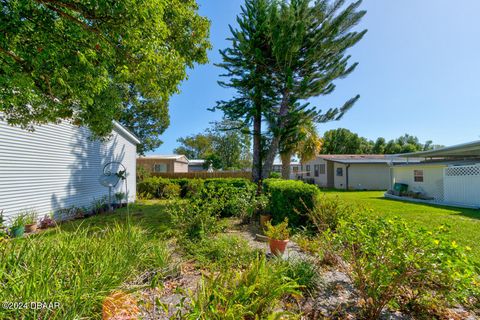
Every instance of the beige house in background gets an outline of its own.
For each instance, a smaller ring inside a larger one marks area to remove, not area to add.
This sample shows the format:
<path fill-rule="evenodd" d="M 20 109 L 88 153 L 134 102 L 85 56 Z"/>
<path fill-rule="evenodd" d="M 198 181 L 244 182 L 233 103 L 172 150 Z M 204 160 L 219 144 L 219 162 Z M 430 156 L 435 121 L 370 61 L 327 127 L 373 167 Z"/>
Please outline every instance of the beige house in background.
<path fill-rule="evenodd" d="M 392 179 L 391 168 L 392 164 L 402 164 L 407 162 L 406 158 L 401 158 L 385 155 L 319 155 L 316 159 L 305 163 L 302 168 L 303 175 L 303 179 L 310 180 L 321 187 L 349 190 L 386 190 L 390 188 Z M 418 162 L 416 159 L 412 161 Z"/>
<path fill-rule="evenodd" d="M 148 172 L 159 173 L 186 173 L 190 171 L 188 167 L 189 161 L 186 156 L 182 155 L 150 155 L 152 156 L 138 157 L 137 160 L 137 165 L 145 168 Z"/>

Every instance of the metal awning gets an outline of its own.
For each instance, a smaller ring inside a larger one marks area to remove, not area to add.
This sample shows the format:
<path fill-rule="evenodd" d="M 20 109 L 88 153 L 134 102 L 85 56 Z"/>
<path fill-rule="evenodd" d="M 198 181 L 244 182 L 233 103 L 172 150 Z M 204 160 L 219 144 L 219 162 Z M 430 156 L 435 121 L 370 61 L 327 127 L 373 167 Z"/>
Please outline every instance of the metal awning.
<path fill-rule="evenodd" d="M 417 152 L 411 153 L 401 154 L 395 155 L 400 157 L 423 158 L 457 158 L 476 157 L 480 157 L 480 140 L 477 141 L 446 147 L 428 151 Z"/>

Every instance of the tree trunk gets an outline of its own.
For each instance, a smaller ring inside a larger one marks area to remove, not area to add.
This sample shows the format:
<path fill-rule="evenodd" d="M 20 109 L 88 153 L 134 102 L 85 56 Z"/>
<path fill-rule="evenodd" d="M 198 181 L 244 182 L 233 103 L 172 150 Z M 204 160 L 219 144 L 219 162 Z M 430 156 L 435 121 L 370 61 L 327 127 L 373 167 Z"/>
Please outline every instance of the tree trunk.
<path fill-rule="evenodd" d="M 261 142 L 261 120 L 262 122 L 261 115 L 262 117 L 261 111 L 261 107 L 258 103 L 256 109 L 256 114 L 254 115 L 253 132 L 253 155 L 252 176 L 252 180 L 260 186 L 261 182 L 262 174 L 262 168 L 261 149 L 262 151 Z M 261 192 L 260 187 L 259 188 L 259 192 Z"/>
<path fill-rule="evenodd" d="M 287 116 L 289 107 L 290 93 L 286 90 L 283 95 L 282 101 L 280 107 L 277 124 L 277 132 L 274 136 L 272 140 L 263 164 L 262 173 L 262 178 L 268 178 L 272 169 L 274 160 L 279 148 L 280 138 L 283 130 L 286 126 L 288 120 Z"/>
<path fill-rule="evenodd" d="M 281 154 L 282 168 L 282 178 L 287 180 L 290 179 L 291 169 L 290 167 L 292 154 L 289 152 L 287 153 Z"/>

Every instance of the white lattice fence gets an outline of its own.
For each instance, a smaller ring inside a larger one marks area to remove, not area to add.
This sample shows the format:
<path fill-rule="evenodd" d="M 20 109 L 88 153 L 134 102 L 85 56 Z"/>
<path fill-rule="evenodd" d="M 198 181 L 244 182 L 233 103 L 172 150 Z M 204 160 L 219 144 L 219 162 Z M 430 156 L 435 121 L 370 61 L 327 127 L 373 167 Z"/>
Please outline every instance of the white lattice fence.
<path fill-rule="evenodd" d="M 448 167 L 444 169 L 444 200 L 447 202 L 471 205 L 480 205 L 480 165 L 471 165 L 469 166 L 462 166 Z"/>

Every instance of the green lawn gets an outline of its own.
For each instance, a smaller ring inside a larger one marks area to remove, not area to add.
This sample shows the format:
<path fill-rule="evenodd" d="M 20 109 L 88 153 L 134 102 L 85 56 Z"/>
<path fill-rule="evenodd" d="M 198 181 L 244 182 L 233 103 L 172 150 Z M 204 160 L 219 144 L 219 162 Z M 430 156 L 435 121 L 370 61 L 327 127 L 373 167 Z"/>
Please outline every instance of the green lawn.
<path fill-rule="evenodd" d="M 480 263 L 480 248 L 478 245 L 480 242 L 480 210 L 446 207 L 421 204 L 385 199 L 382 192 L 378 191 L 343 191 L 323 190 L 330 195 L 337 195 L 340 199 L 373 209 L 374 214 L 392 217 L 395 216 L 401 217 L 413 224 L 429 229 L 433 229 L 443 224 L 450 226 L 452 242 L 455 239 L 460 245 L 472 247 L 472 256 L 476 262 Z"/>

